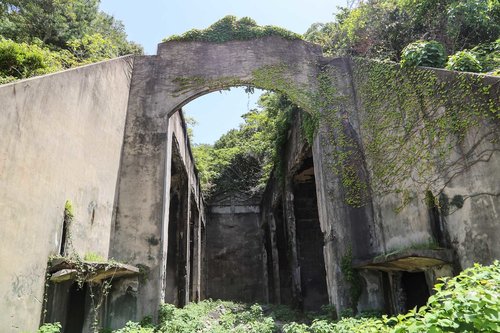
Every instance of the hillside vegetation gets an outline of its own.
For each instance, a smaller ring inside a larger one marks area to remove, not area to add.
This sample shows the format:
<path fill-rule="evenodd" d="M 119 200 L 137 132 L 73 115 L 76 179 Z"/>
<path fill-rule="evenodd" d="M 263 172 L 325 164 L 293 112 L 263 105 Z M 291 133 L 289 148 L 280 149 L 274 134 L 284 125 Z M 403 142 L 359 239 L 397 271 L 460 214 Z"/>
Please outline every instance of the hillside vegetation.
<path fill-rule="evenodd" d="M 496 73 L 500 64 L 500 1 L 495 0 L 367 0 L 358 2 L 353 8 L 340 8 L 331 23 L 314 23 L 304 35 L 307 40 L 320 44 L 327 55 L 347 55 L 399 62 L 415 50 L 421 59 L 427 56 L 440 58 L 436 63 L 438 68 L 447 65 L 448 69 Z M 423 48 L 429 40 L 442 47 L 442 52 L 435 52 L 435 47 Z M 462 66 L 470 61 L 480 66 Z M 426 65 L 417 61 L 411 65 Z M 452 62 L 448 61 L 448 56 L 452 56 Z"/>
<path fill-rule="evenodd" d="M 135 43 L 127 41 L 124 25 L 113 17 L 99 10 L 99 0 L 7 0 L 0 2 L 0 84 L 37 75 L 44 74 L 128 54 L 142 54 L 142 47 Z"/>

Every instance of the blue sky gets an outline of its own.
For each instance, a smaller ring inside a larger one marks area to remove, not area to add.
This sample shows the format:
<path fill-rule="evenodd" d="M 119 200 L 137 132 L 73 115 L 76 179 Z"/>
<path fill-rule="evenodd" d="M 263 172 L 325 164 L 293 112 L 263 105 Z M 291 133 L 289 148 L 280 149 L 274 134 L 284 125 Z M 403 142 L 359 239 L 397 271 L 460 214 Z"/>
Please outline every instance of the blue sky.
<path fill-rule="evenodd" d="M 238 17 L 248 16 L 256 20 L 259 25 L 276 25 L 301 34 L 305 32 L 312 23 L 331 21 L 337 6 L 346 5 L 347 0 L 256 0 L 250 1 L 234 0 L 101 0 L 101 9 L 124 22 L 129 39 L 139 43 L 144 46 L 146 54 L 155 54 L 157 44 L 164 38 L 173 34 L 180 34 L 193 28 L 203 29 L 226 15 L 234 15 Z M 194 143 L 212 143 L 222 134 L 241 123 L 241 115 L 254 107 L 259 94 L 250 95 L 250 106 L 248 95 L 240 88 L 225 92 L 208 94 L 193 101 L 184 107 L 185 112 L 197 120 L 198 124 L 194 129 Z"/>

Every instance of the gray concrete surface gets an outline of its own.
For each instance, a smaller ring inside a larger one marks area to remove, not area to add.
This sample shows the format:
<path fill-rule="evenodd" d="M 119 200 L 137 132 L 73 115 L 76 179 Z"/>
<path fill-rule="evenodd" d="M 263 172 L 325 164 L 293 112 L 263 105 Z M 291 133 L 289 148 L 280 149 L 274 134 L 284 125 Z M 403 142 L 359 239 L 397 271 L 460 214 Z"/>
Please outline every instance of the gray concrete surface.
<path fill-rule="evenodd" d="M 133 58 L 125 57 L 37 78 L 0 86 L 0 175 L 0 226 L 2 243 L 0 247 L 0 331 L 5 332 L 35 331 L 40 322 L 44 294 L 45 272 L 49 256 L 58 254 L 60 249 L 64 208 L 67 199 L 73 203 L 75 220 L 71 228 L 72 239 L 76 252 L 82 256 L 91 251 L 107 258 L 123 137 Z"/>

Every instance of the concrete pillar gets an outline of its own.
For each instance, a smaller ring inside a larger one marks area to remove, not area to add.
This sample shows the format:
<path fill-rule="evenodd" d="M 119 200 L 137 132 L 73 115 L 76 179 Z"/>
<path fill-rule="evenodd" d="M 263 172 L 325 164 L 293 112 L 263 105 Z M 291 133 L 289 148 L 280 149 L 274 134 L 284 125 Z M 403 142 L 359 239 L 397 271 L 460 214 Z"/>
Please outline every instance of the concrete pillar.
<path fill-rule="evenodd" d="M 163 203 L 163 220 L 161 234 L 161 260 L 160 283 L 160 302 L 164 302 L 166 298 L 167 268 L 167 256 L 169 239 L 168 238 L 170 206 L 171 178 L 172 170 L 171 171 L 172 165 L 172 131 L 170 123 L 168 129 L 169 143 L 168 141 L 167 147 L 165 165 L 164 190 L 163 195 L 164 198 Z"/>
<path fill-rule="evenodd" d="M 292 179 L 287 177 L 285 181 L 285 194 L 284 207 L 289 248 L 288 251 L 289 260 L 291 268 L 292 280 L 292 293 L 293 305 L 297 307 L 301 307 L 303 302 L 301 288 L 301 280 L 300 267 L 298 263 L 296 235 L 296 228 L 294 208 L 294 200 Z"/>
<path fill-rule="evenodd" d="M 195 238 L 195 250 L 193 254 L 194 268 L 193 276 L 194 282 L 192 283 L 193 289 L 191 293 L 191 299 L 196 302 L 200 301 L 201 287 L 201 229 L 202 219 L 201 214 L 198 214 L 198 218 L 195 225 L 195 234 L 194 232 Z"/>
<path fill-rule="evenodd" d="M 191 184 L 188 178 L 187 202 L 186 219 L 186 224 L 183 229 L 184 234 L 183 236 L 184 240 L 184 244 L 185 261 L 183 262 L 184 268 L 184 274 L 183 285 L 184 291 L 181 296 L 180 302 L 179 306 L 184 306 L 190 302 L 190 268 L 191 253 L 190 249 L 191 219 Z"/>
<path fill-rule="evenodd" d="M 273 274 L 274 280 L 273 278 L 274 288 L 274 298 L 276 303 L 281 304 L 280 276 L 279 271 L 279 261 L 277 244 L 276 233 L 276 223 L 272 211 L 268 215 L 268 223 L 270 234 L 269 232 L 270 237 L 272 253 L 272 260 Z"/>
<path fill-rule="evenodd" d="M 318 210 L 321 227 L 324 237 L 324 253 L 327 285 L 330 304 L 335 304 L 338 314 L 351 306 L 349 291 L 350 287 L 343 275 L 341 271 L 341 264 L 343 257 L 347 255 L 351 244 L 350 233 L 348 227 L 348 218 L 342 194 L 342 187 L 341 180 L 332 172 L 330 159 L 332 155 L 331 150 L 335 148 L 333 146 L 320 144 L 322 140 L 327 140 L 329 131 L 328 127 L 321 125 L 314 142 L 313 149 L 314 167 L 318 205 Z"/>
<path fill-rule="evenodd" d="M 156 318 L 158 307 L 162 300 L 162 275 L 164 271 L 163 253 L 164 247 L 159 238 L 164 235 L 164 202 L 167 158 L 168 136 L 168 114 L 170 110 L 165 102 L 165 96 L 158 93 L 160 88 L 156 83 L 159 75 L 155 70 L 156 64 L 153 57 L 136 57 L 134 61 L 134 70 L 131 83 L 118 188 L 117 210 L 110 248 L 110 257 L 125 262 L 142 267 L 147 274 L 139 282 L 138 288 L 131 305 L 133 315 L 129 316 L 129 320 L 135 321 L 150 315 Z M 123 310 L 123 304 L 117 302 L 110 304 L 110 311 L 118 312 Z"/>

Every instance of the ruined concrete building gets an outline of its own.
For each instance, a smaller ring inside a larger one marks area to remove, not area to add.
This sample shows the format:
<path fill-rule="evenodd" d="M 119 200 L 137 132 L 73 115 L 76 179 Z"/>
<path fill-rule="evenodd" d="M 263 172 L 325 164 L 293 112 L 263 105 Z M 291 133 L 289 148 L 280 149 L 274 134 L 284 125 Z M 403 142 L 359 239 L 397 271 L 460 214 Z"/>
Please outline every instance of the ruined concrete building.
<path fill-rule="evenodd" d="M 168 42 L 159 45 L 157 55 L 126 57 L 0 86 L 0 210 L 1 222 L 0 269 L 0 323 L 2 332 L 35 331 L 41 321 L 62 321 L 65 332 L 88 332 L 95 308 L 103 326 L 113 328 L 156 313 L 161 302 L 181 305 L 208 297 L 290 304 L 311 311 L 325 304 L 333 304 L 339 313 L 347 309 L 396 313 L 425 302 L 437 277 L 453 274 L 477 261 L 486 264 L 500 257 L 500 185 L 499 78 L 424 68 L 402 69 L 396 65 L 359 59 L 323 57 L 320 48 L 304 41 L 267 37 L 259 39 L 221 43 L 195 42 Z M 265 192 L 259 198 L 235 191 L 216 195 L 207 205 L 202 196 L 180 108 L 203 94 L 242 84 L 284 93 L 312 117 L 306 120 L 303 113 L 295 114 L 282 155 L 282 171 L 270 180 Z M 89 293 L 106 282 L 111 287 L 98 307 Z M 98 257 L 105 259 L 89 274 L 81 275 L 81 268 Z M 58 257 L 47 265 L 50 256 Z"/>

